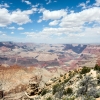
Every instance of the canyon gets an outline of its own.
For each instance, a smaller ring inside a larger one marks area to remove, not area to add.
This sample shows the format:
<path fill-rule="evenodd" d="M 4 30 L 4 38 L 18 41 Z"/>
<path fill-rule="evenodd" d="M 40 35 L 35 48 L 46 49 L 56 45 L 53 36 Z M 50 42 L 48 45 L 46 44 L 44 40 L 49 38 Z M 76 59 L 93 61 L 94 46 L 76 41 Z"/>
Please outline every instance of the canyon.
<path fill-rule="evenodd" d="M 15 96 L 17 98 L 13 100 L 19 100 L 19 98 L 23 95 L 25 95 L 24 92 L 31 78 L 39 76 L 38 77 L 38 78 L 42 77 L 41 80 L 41 86 L 39 87 L 44 87 L 44 84 L 51 78 L 60 76 L 60 74 L 63 74 L 71 70 L 77 69 L 85 66 L 93 68 L 97 62 L 98 65 L 100 65 L 100 45 L 98 44 L 48 44 L 24 43 L 6 42 L 0 42 L 0 82 L 1 90 L 5 91 L 4 92 L 4 95 L 6 99 L 7 100 L 11 100 L 11 98 L 15 98 L 11 95 L 14 94 L 22 93 L 21 95 Z"/>

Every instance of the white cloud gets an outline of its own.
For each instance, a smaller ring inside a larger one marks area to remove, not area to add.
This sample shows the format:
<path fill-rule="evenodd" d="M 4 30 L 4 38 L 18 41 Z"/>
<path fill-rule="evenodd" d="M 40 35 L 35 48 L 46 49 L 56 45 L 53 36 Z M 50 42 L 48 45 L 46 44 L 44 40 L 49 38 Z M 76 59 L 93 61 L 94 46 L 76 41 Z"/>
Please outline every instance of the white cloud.
<path fill-rule="evenodd" d="M 63 16 L 58 18 L 57 16 L 56 18 L 48 14 L 48 16 L 46 17 L 43 16 L 44 19 L 40 18 L 41 19 L 43 19 L 39 21 L 46 20 L 50 20 L 48 19 L 54 20 L 49 23 L 50 26 L 57 25 L 59 24 L 59 27 L 55 28 L 49 27 L 44 27 L 42 31 L 38 32 L 26 32 L 25 34 L 29 37 L 33 38 L 37 38 L 40 37 L 42 39 L 47 39 L 47 37 L 49 42 L 50 40 L 50 38 L 57 38 L 51 41 L 55 42 L 54 41 L 54 40 L 58 41 L 59 39 L 63 41 L 64 42 L 69 42 L 78 43 L 80 40 L 80 43 L 85 43 L 100 42 L 100 38 L 99 40 L 100 34 L 100 26 L 99 28 L 100 22 L 100 8 L 98 7 L 93 7 L 91 8 L 85 9 L 79 12 L 74 12 L 66 14 Z M 47 11 L 47 12 L 49 11 L 45 10 L 43 12 Z M 50 14 L 52 13 L 49 10 Z M 57 20 L 58 19 L 60 20 Z"/>
<path fill-rule="evenodd" d="M 95 0 L 97 2 L 93 5 L 97 6 L 100 6 L 100 0 Z"/>
<path fill-rule="evenodd" d="M 14 34 L 14 32 L 11 32 L 11 34 Z"/>
<path fill-rule="evenodd" d="M 53 35 L 60 36 L 64 34 L 67 35 L 71 34 L 69 33 L 81 32 L 79 28 L 53 28 L 45 27 L 42 31 L 38 32 L 26 32 L 22 34 L 27 34 L 25 35 L 30 36 L 35 37 L 33 36 L 38 37 L 51 37 Z"/>
<path fill-rule="evenodd" d="M 91 3 L 90 2 L 90 0 L 86 0 L 86 2 L 84 2 L 80 3 L 77 7 L 82 7 L 82 9 L 91 8 L 92 6 L 87 4 Z"/>
<path fill-rule="evenodd" d="M 53 20 L 60 19 L 62 17 L 66 16 L 67 14 L 66 10 L 63 9 L 59 10 L 50 11 L 42 8 L 42 9 L 39 11 L 43 13 L 42 19 L 40 20 L 49 20 L 49 19 Z"/>
<path fill-rule="evenodd" d="M 75 29 L 77 28 L 44 28 L 42 31 L 38 32 L 28 32 L 22 33 L 27 36 L 27 40 L 29 38 L 34 40 L 34 39 L 39 37 L 40 41 L 41 40 L 40 42 L 44 41 L 45 42 L 44 40 L 47 40 L 45 41 L 50 43 L 53 42 L 58 43 L 58 41 L 61 43 L 67 42 L 68 43 L 79 43 L 80 40 L 80 43 L 96 43 L 100 42 L 99 35 L 100 37 L 100 27 L 96 27 L 92 28 L 85 27 L 85 29 L 81 31 L 80 32 L 80 28 Z M 56 36 L 56 40 L 55 38 L 54 36 Z"/>
<path fill-rule="evenodd" d="M 6 8 L 0 8 L 0 27 L 3 27 L 7 25 L 11 24 L 10 14 Z"/>
<path fill-rule="evenodd" d="M 6 36 L 6 34 L 3 34 L 1 35 Z"/>
<path fill-rule="evenodd" d="M 59 22 L 59 20 L 55 20 L 49 23 L 50 26 L 54 26 L 58 24 Z"/>
<path fill-rule="evenodd" d="M 100 23 L 100 8 L 98 7 L 94 7 L 92 8 L 86 9 L 80 12 L 76 13 L 72 13 L 68 15 L 63 18 L 62 19 L 60 25 L 62 27 L 80 27 L 81 25 L 81 27 L 85 25 L 86 21 L 87 23 L 90 22 L 95 22 Z"/>
<path fill-rule="evenodd" d="M 46 9 L 42 7 L 40 8 L 38 13 L 43 13 Z"/>
<path fill-rule="evenodd" d="M 82 9 L 86 9 L 86 4 L 85 3 L 81 3 L 76 7 L 82 7 Z"/>
<path fill-rule="evenodd" d="M 10 24 L 13 23 L 15 23 L 19 25 L 25 24 L 31 22 L 32 22 L 30 18 L 29 18 L 31 14 L 35 13 L 34 12 L 34 9 L 33 8 L 30 10 L 26 10 L 22 11 L 19 9 L 18 9 L 14 11 L 10 12 L 5 8 L 0 8 L 0 27 L 5 27 Z"/>
<path fill-rule="evenodd" d="M 26 4 L 30 5 L 31 3 L 32 2 L 26 1 L 25 2 Z"/>
<path fill-rule="evenodd" d="M 0 4 L 0 8 L 5 7 L 3 8 L 8 8 L 10 6 L 6 3 L 2 4 Z"/>
<path fill-rule="evenodd" d="M 40 4 L 39 3 L 35 5 L 32 5 L 33 8 L 35 8 L 39 6 Z"/>
<path fill-rule="evenodd" d="M 16 29 L 14 26 L 12 27 L 6 27 L 9 29 Z"/>
<path fill-rule="evenodd" d="M 86 3 L 86 4 L 90 3 L 90 0 L 87 0 Z"/>
<path fill-rule="evenodd" d="M 27 3 L 25 4 L 31 5 L 31 2 L 27 0 L 23 0 L 21 1 Z"/>
<path fill-rule="evenodd" d="M 51 0 L 50 0 L 45 4 L 50 4 L 51 2 Z"/>
<path fill-rule="evenodd" d="M 5 32 L 0 31 L 0 38 L 3 36 L 3 39 L 6 35 L 7 36 Z M 1 40 L 2 39 L 0 39 L 0 40 Z"/>
<path fill-rule="evenodd" d="M 38 23 L 42 22 L 42 19 L 40 19 L 37 21 Z"/>
<path fill-rule="evenodd" d="M 24 30 L 24 28 L 23 27 L 19 27 L 18 30 Z"/>
<path fill-rule="evenodd" d="M 11 19 L 12 19 L 14 23 L 16 23 L 20 25 L 25 24 L 32 21 L 31 20 L 30 18 L 29 20 L 29 15 L 33 13 L 33 11 L 31 10 L 22 11 L 18 9 L 17 11 L 13 11 L 11 15 Z"/>
<path fill-rule="evenodd" d="M 39 9 L 35 8 L 30 9 L 35 12 L 38 11 L 38 10 Z"/>

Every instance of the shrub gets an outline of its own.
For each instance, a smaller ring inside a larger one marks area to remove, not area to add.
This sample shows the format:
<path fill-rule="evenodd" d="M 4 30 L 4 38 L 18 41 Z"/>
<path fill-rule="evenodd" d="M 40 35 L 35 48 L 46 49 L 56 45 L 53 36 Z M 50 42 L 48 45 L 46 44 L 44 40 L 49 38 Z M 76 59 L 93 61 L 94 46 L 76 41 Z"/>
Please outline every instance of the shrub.
<path fill-rule="evenodd" d="M 66 78 L 65 74 L 63 78 L 66 79 Z"/>
<path fill-rule="evenodd" d="M 66 83 L 71 79 L 69 78 L 67 79 L 66 80 L 65 78 L 64 83 Z"/>
<path fill-rule="evenodd" d="M 75 98 L 73 97 L 69 98 L 65 99 L 67 100 L 75 100 Z"/>
<path fill-rule="evenodd" d="M 63 77 L 63 74 L 60 74 L 60 77 Z"/>
<path fill-rule="evenodd" d="M 91 78 L 90 74 L 89 76 L 86 76 L 81 80 L 78 91 L 77 90 L 77 95 L 83 95 L 90 94 L 88 95 L 92 94 L 93 95 L 94 94 L 94 90 L 90 90 L 97 85 L 97 83 L 95 79 L 94 80 L 92 76 Z"/>
<path fill-rule="evenodd" d="M 80 74 L 79 73 L 79 78 L 82 79 L 84 77 Z"/>
<path fill-rule="evenodd" d="M 53 98 L 49 97 L 45 100 L 53 100 L 51 99 Z"/>
<path fill-rule="evenodd" d="M 63 92 L 63 95 L 67 95 L 67 91 L 65 89 Z"/>
<path fill-rule="evenodd" d="M 41 93 L 42 96 L 46 94 L 47 93 L 47 89 L 43 89 Z"/>
<path fill-rule="evenodd" d="M 90 72 L 90 68 L 86 67 L 83 67 L 83 68 L 80 73 L 82 74 L 86 74 L 86 73 Z"/>
<path fill-rule="evenodd" d="M 100 84 L 100 75 L 98 75 L 97 78 L 97 80 L 98 78 L 97 83 Z"/>
<path fill-rule="evenodd" d="M 60 84 L 55 84 L 53 87 L 53 95 L 60 90 Z"/>
<path fill-rule="evenodd" d="M 59 81 L 60 82 L 61 82 L 60 78 Z"/>
<path fill-rule="evenodd" d="M 84 100 L 97 100 L 92 96 L 86 96 L 85 95 Z"/>
<path fill-rule="evenodd" d="M 72 94 L 73 92 L 72 88 L 67 88 L 66 93 L 68 94 Z"/>
<path fill-rule="evenodd" d="M 94 70 L 96 70 L 100 71 L 100 67 L 97 63 L 94 68 Z"/>

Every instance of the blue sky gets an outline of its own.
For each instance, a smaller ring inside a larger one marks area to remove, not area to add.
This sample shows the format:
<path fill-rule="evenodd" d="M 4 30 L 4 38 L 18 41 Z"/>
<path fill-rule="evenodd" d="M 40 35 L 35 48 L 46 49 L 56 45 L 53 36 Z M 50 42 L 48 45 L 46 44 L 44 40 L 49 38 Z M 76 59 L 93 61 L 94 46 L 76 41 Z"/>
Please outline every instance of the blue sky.
<path fill-rule="evenodd" d="M 6 41 L 25 42 L 44 43 L 100 43 L 100 0 L 1 0 L 0 3 L 0 41 Z"/>

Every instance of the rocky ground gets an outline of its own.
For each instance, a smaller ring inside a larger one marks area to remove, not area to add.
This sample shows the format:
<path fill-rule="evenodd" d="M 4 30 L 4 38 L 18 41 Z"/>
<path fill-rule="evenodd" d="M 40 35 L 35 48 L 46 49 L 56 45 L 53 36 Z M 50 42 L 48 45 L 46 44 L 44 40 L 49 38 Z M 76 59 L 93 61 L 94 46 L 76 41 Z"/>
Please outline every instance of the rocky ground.
<path fill-rule="evenodd" d="M 40 84 L 36 81 L 35 81 L 36 83 L 33 82 L 29 83 L 29 87 L 27 88 L 26 93 L 27 98 L 30 98 L 30 100 L 99 100 L 100 98 L 100 66 L 95 66 L 94 68 L 84 67 L 83 68 L 68 72 L 69 73 L 61 74 L 60 77 L 55 77 L 51 79 L 45 84 L 44 88 L 40 89 L 39 90 L 39 85 L 36 84 Z M 38 89 L 38 91 L 35 90 Z"/>

